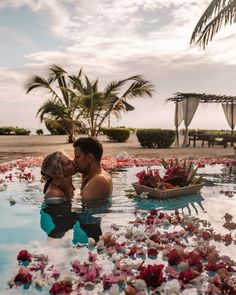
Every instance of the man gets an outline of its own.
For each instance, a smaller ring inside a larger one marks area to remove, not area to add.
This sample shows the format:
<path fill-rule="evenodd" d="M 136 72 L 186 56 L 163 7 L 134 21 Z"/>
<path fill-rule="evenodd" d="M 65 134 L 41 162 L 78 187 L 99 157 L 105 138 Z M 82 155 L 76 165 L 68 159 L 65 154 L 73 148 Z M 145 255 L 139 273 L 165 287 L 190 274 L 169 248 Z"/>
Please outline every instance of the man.
<path fill-rule="evenodd" d="M 111 196 L 112 192 L 112 178 L 109 173 L 102 169 L 101 164 L 101 160 L 103 153 L 103 148 L 101 143 L 96 139 L 92 137 L 88 137 L 84 138 L 80 138 L 75 141 L 73 145 L 74 149 L 74 154 L 75 156 L 74 160 L 77 167 L 77 171 L 81 173 L 82 177 L 81 189 L 82 201 L 84 203 L 88 206 L 97 206 L 101 205 Z"/>

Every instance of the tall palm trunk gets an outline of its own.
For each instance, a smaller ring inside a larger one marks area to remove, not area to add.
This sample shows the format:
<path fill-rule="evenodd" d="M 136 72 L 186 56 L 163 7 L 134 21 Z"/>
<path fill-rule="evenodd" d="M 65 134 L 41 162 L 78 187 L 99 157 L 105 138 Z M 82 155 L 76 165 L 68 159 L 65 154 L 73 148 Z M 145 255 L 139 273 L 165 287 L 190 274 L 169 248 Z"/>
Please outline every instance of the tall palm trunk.
<path fill-rule="evenodd" d="M 75 139 L 75 138 L 73 134 L 69 134 L 68 139 L 68 143 L 74 143 Z"/>
<path fill-rule="evenodd" d="M 94 129 L 91 129 L 90 135 L 91 137 L 95 137 L 96 138 L 98 134 L 98 131 L 97 133 L 96 128 L 92 128 Z"/>
<path fill-rule="evenodd" d="M 68 143 L 73 143 L 75 140 L 75 136 L 74 138 L 75 133 L 74 122 L 73 124 L 72 122 L 71 127 L 69 131 L 68 138 Z"/>

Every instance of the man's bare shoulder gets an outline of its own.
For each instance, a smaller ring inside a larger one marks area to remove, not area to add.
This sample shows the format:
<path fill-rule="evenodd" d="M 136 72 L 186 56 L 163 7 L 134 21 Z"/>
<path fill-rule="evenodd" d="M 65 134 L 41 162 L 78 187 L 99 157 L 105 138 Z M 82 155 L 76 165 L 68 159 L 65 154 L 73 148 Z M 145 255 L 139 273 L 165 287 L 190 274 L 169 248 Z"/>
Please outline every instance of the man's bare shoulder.
<path fill-rule="evenodd" d="M 95 185 L 100 185 L 111 184 L 112 182 L 112 178 L 110 174 L 105 171 L 103 172 L 98 174 L 93 177 L 90 182 L 91 186 L 92 184 Z"/>
<path fill-rule="evenodd" d="M 110 174 L 104 171 L 104 173 L 102 170 L 102 172 L 95 175 L 93 177 L 81 192 L 82 196 L 82 198 L 85 202 L 94 200 L 99 199 L 101 199 L 109 197 L 112 193 L 112 179 Z"/>
<path fill-rule="evenodd" d="M 94 178 L 100 180 L 105 180 L 103 179 L 107 180 L 111 180 L 112 178 L 110 174 L 106 171 L 105 170 L 101 172 L 100 173 L 95 175 Z"/>

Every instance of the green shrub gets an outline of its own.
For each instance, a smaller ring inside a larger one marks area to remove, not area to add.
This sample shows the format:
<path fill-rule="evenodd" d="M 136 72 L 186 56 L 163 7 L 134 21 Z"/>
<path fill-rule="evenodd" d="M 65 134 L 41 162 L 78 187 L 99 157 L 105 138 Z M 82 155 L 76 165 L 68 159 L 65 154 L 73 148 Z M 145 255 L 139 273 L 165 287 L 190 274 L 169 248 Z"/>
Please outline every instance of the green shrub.
<path fill-rule="evenodd" d="M 62 124 L 62 123 L 56 120 L 50 119 L 45 119 L 44 121 L 45 125 L 49 132 L 53 135 L 66 135 L 66 131 L 63 129 Z"/>
<path fill-rule="evenodd" d="M 14 132 L 15 128 L 13 127 L 8 126 L 4 127 L 0 127 L 0 135 L 15 135 L 15 130 Z"/>
<path fill-rule="evenodd" d="M 191 136 L 195 134 L 199 135 L 208 134 L 208 130 L 206 129 L 207 130 L 203 129 L 189 129 L 188 131 L 188 135 Z M 185 129 L 181 129 L 181 134 L 184 135 L 185 131 Z"/>
<path fill-rule="evenodd" d="M 0 135 L 28 135 L 32 132 L 30 130 L 23 128 L 8 126 L 4 126 L 6 127 L 0 127 Z"/>
<path fill-rule="evenodd" d="M 37 129 L 36 132 L 37 135 L 43 135 L 44 134 L 43 129 Z"/>
<path fill-rule="evenodd" d="M 123 126 L 118 126 L 115 128 L 129 129 L 131 134 L 135 133 L 136 129 L 137 128 Z M 106 127 L 106 129 L 107 129 L 107 128 Z"/>
<path fill-rule="evenodd" d="M 102 128 L 103 134 L 106 135 L 109 139 L 109 140 L 117 142 L 126 142 L 128 139 L 130 135 L 130 129 L 128 128 Z"/>
<path fill-rule="evenodd" d="M 70 122 L 67 120 L 59 120 L 47 118 L 44 121 L 46 127 L 49 132 L 53 135 L 68 135 L 71 129 L 71 122 Z M 77 134 L 88 134 L 88 130 L 79 122 L 78 122 L 74 124 L 74 133 Z"/>
<path fill-rule="evenodd" d="M 32 132 L 31 131 L 24 128 L 20 128 L 16 127 L 15 130 L 15 134 L 18 135 L 28 135 Z"/>
<path fill-rule="evenodd" d="M 128 129 L 129 129 L 131 134 L 134 134 L 136 132 L 136 128 L 129 127 Z"/>
<path fill-rule="evenodd" d="M 190 129 L 189 128 L 188 133 L 189 136 L 198 135 L 208 134 L 213 135 L 231 135 L 231 131 L 229 130 L 223 130 L 201 129 Z M 181 129 L 180 131 L 184 136 L 185 129 Z"/>
<path fill-rule="evenodd" d="M 173 143 L 175 138 L 175 131 L 173 130 L 159 129 L 137 129 L 136 135 L 141 146 L 145 148 L 166 148 L 170 147 Z"/>

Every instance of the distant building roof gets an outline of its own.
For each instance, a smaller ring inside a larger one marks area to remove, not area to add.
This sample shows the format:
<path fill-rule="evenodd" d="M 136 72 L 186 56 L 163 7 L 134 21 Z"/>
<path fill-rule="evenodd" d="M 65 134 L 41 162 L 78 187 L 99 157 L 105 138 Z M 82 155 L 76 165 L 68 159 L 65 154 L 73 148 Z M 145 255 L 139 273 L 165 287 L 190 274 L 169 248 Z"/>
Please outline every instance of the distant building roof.
<path fill-rule="evenodd" d="M 176 102 L 181 101 L 184 99 L 192 97 L 198 97 L 201 103 L 224 103 L 228 102 L 232 103 L 236 103 L 236 96 L 217 95 L 208 94 L 202 93 L 204 94 L 194 93 L 185 93 L 177 92 L 174 97 L 168 98 L 167 101 L 172 101 Z"/>

